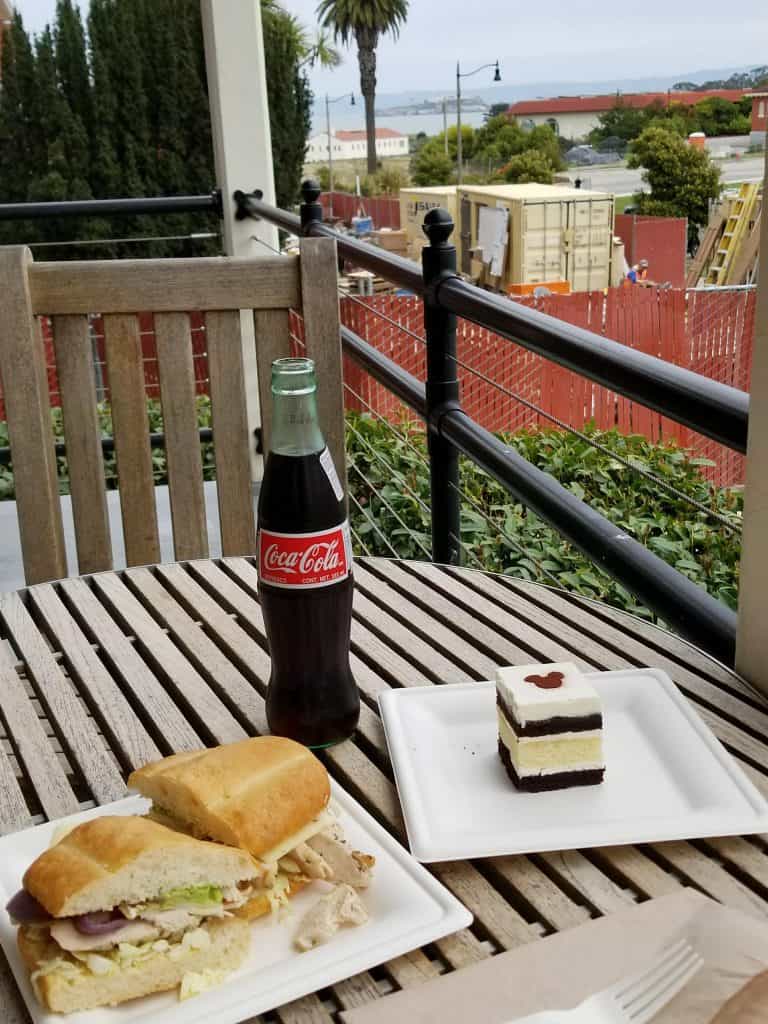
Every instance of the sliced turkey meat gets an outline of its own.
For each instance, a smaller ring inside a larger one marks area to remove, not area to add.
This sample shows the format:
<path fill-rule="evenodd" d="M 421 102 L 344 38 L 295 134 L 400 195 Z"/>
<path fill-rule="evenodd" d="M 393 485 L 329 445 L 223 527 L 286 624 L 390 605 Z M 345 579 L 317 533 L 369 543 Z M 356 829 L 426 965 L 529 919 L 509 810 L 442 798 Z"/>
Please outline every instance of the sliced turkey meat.
<path fill-rule="evenodd" d="M 80 933 L 69 918 L 53 922 L 50 926 L 50 934 L 62 949 L 73 952 L 85 952 L 109 949 L 124 941 L 133 944 L 158 938 L 160 933 L 157 928 L 145 922 L 139 921 L 131 922 L 108 934 L 87 935 Z"/>
<path fill-rule="evenodd" d="M 335 882 L 342 883 L 358 888 L 366 888 L 370 884 L 372 870 L 375 863 L 374 857 L 350 849 L 339 829 L 335 827 L 313 837 L 307 842 L 332 872 L 331 877 Z"/>
<path fill-rule="evenodd" d="M 306 874 L 308 878 L 327 881 L 333 879 L 333 871 L 320 854 L 307 843 L 301 843 L 291 851 L 288 857 L 298 865 L 302 873 Z"/>
<path fill-rule="evenodd" d="M 368 921 L 368 912 L 358 893 L 350 885 L 338 885 L 311 907 L 300 921 L 294 941 L 296 948 L 301 951 L 307 951 L 329 940 L 343 924 L 360 925 Z"/>
<path fill-rule="evenodd" d="M 159 929 L 163 935 L 170 935 L 199 926 L 203 914 L 194 913 L 184 908 L 174 908 L 169 910 L 155 911 L 146 910 L 141 913 L 141 920 Z M 208 916 L 223 916 L 224 910 L 217 908 L 212 914 L 208 912 Z"/>

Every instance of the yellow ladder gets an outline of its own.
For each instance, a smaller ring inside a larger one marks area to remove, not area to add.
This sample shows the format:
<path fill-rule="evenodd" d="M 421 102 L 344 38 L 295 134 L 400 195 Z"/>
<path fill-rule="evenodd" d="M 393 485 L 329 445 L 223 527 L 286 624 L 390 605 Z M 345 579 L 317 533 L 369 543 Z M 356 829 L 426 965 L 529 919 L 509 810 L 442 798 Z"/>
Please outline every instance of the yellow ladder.
<path fill-rule="evenodd" d="M 754 183 L 745 183 L 740 186 L 738 195 L 734 202 L 712 262 L 705 277 L 705 284 L 720 285 L 725 283 L 731 264 L 738 251 L 744 235 L 748 228 L 759 190 L 759 185 Z"/>

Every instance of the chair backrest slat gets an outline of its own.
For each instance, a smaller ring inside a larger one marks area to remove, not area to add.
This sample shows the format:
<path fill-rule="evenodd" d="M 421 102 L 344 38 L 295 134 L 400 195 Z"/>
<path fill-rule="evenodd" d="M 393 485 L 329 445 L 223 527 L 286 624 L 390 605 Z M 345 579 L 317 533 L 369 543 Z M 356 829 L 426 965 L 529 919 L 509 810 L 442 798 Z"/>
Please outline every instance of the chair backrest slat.
<path fill-rule="evenodd" d="M 342 482 L 346 487 L 341 350 L 335 243 L 330 239 L 301 239 L 299 256 L 244 261 L 221 258 L 185 260 L 125 260 L 34 264 L 27 249 L 0 249 L 0 363 L 14 465 L 25 571 L 28 583 L 63 577 L 67 571 L 50 414 L 55 397 L 49 394 L 39 317 L 52 316 L 71 483 L 73 512 L 80 573 L 104 570 L 113 564 L 88 313 L 103 316 L 108 398 L 111 406 L 123 535 L 127 565 L 151 564 L 161 559 L 146 397 L 145 362 L 139 316 L 153 313 L 175 557 L 182 560 L 207 556 L 209 549 L 202 462 L 197 422 L 195 370 L 207 362 L 222 553 L 228 556 L 254 553 L 256 537 L 248 406 L 257 396 L 247 393 L 244 371 L 256 359 L 264 447 L 269 445 L 272 404 L 270 385 L 272 360 L 291 354 L 289 310 L 303 312 L 307 354 L 317 362 L 319 417 Z M 191 313 L 204 312 L 206 353 L 193 351 Z M 251 319 L 256 339 L 255 353 L 249 346 Z"/>
<path fill-rule="evenodd" d="M 82 314 L 53 317 L 54 347 L 64 423 L 68 473 L 75 530 L 79 573 L 83 574 L 108 570 L 113 567 L 112 551 L 97 404 L 92 345 L 87 317 Z"/>
<path fill-rule="evenodd" d="M 266 372 L 259 372 L 259 397 L 262 416 L 262 446 L 265 453 L 269 451 L 271 436 L 271 412 L 272 404 L 270 367 L 274 360 L 290 356 L 290 329 L 288 312 L 284 310 L 255 310 L 254 315 L 254 326 L 256 346 L 260 366 Z"/>
<path fill-rule="evenodd" d="M 126 561 L 129 566 L 154 563 L 160 561 L 160 552 L 145 390 L 143 358 L 138 319 L 135 315 L 109 314 L 104 316 L 105 347 L 111 398 L 112 421 L 115 445 Z"/>
<path fill-rule="evenodd" d="M 214 309 L 288 308 L 300 303 L 298 261 L 279 258 L 260 260 L 255 273 L 253 261 L 216 258 L 202 258 L 190 260 L 131 260 L 33 264 L 29 271 L 33 311 L 37 313 L 78 313 L 101 312 L 119 313 L 136 312 L 138 300 L 142 309 L 157 312 L 181 312 Z"/>
<path fill-rule="evenodd" d="M 240 315 L 239 311 L 217 311 L 206 314 L 206 331 L 215 455 L 222 549 L 224 556 L 254 553 L 256 539 L 250 466 L 249 445 L 256 440 L 248 437 Z"/>
<path fill-rule="evenodd" d="M 302 240 L 301 285 L 306 354 L 316 362 L 318 413 L 323 431 L 340 479 L 346 481 L 345 456 L 345 426 L 343 401 L 339 399 L 338 384 L 342 379 L 342 357 L 337 280 L 336 243 L 333 239 L 307 238 Z M 329 250 L 332 246 L 333 257 L 329 260 Z"/>
<path fill-rule="evenodd" d="M 33 319 L 27 271 L 31 258 L 30 251 L 22 246 L 0 250 L 0 301 L 3 305 L 0 320 L 0 367 L 13 461 L 15 491 L 19 512 L 19 528 L 27 582 L 34 583 L 67 575 L 67 566 L 54 446 L 50 413 L 44 349 L 39 323 Z"/>
<path fill-rule="evenodd" d="M 155 315 L 155 331 L 162 409 L 175 557 L 180 560 L 208 557 L 209 552 L 203 483 L 202 460 L 196 412 L 195 378 L 191 331 L 188 314 L 161 313 Z"/>

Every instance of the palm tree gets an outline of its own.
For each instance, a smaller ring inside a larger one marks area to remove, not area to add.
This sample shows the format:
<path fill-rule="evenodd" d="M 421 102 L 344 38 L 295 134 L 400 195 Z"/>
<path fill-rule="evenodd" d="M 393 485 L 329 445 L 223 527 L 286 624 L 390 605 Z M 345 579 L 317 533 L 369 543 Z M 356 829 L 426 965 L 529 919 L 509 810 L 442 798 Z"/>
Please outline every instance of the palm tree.
<path fill-rule="evenodd" d="M 340 38 L 345 45 L 350 45 L 353 37 L 357 43 L 361 90 L 364 99 L 366 119 L 368 174 L 374 174 L 377 168 L 376 155 L 375 111 L 376 69 L 376 50 L 380 35 L 390 32 L 396 38 L 406 19 L 409 5 L 408 0 L 320 0 L 317 10 L 318 18 L 323 26 L 332 29 L 336 38 Z"/>

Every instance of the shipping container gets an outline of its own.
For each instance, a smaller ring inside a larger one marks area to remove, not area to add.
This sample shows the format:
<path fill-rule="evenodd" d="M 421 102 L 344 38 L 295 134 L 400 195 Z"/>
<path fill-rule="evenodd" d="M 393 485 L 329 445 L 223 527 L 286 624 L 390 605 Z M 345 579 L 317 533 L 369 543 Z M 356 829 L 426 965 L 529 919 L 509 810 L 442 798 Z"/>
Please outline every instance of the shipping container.
<path fill-rule="evenodd" d="M 456 224 L 457 209 L 456 204 L 457 186 L 437 186 L 435 187 L 409 188 L 400 190 L 400 226 L 405 230 L 407 238 L 407 254 L 410 259 L 420 261 L 421 250 L 427 241 L 422 229 L 425 216 L 430 210 L 441 207 L 449 210 Z"/>
<path fill-rule="evenodd" d="M 604 289 L 610 285 L 613 238 L 614 200 L 611 194 L 560 186 L 533 184 L 478 187 L 460 186 L 458 192 L 458 230 L 456 239 L 460 271 L 482 285 L 506 292 L 513 286 L 528 284 L 544 284 L 548 281 L 569 281 L 572 292 Z"/>

